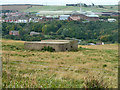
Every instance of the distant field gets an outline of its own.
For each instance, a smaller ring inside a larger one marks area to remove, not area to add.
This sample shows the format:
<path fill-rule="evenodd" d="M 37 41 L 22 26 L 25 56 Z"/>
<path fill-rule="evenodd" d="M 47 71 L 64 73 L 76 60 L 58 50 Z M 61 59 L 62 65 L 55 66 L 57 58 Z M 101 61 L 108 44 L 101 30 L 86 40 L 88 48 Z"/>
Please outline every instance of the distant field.
<path fill-rule="evenodd" d="M 3 56 L 2 54 L 3 66 L 3 84 L 2 82 L 3 88 L 33 88 L 31 87 L 38 88 L 80 88 L 84 87 L 85 79 L 85 77 L 88 77 L 88 75 L 92 76 L 96 76 L 98 77 L 96 79 L 100 78 L 104 78 L 104 82 L 105 80 L 109 86 L 113 88 L 117 88 L 118 70 L 118 45 L 116 44 L 111 44 L 95 46 L 79 46 L 79 50 L 75 52 L 71 51 L 72 52 L 50 52 L 34 51 L 24 50 L 24 42 L 22 41 L 6 40 L 2 40 Z M 102 77 L 97 76 L 99 73 Z M 112 82 L 112 84 L 109 83 Z"/>
<path fill-rule="evenodd" d="M 0 6 L 0 11 L 1 9 L 4 10 L 25 10 L 29 8 L 30 7 L 32 6 L 28 5 L 8 5 L 10 6 L 6 5 L 4 6 Z"/>
<path fill-rule="evenodd" d="M 28 9 L 24 10 L 24 12 L 33 12 L 46 11 L 80 11 L 80 7 L 70 6 L 34 6 Z M 88 7 L 82 7 L 82 10 L 85 11 L 90 11 L 97 12 L 110 11 L 118 11 L 118 6 L 114 6 L 110 5 L 112 6 L 108 5 L 103 6 L 106 8 L 102 8 L 90 7 L 92 8 Z M 112 9 L 109 7 L 114 7 Z"/>

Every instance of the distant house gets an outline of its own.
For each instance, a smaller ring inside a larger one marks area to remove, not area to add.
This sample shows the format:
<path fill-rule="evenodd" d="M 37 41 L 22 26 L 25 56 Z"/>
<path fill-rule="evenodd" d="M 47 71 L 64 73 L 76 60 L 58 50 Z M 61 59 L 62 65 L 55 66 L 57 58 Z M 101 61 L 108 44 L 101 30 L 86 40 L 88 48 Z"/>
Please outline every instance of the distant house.
<path fill-rule="evenodd" d="M 26 19 L 19 19 L 17 23 L 27 23 L 29 21 Z"/>
<path fill-rule="evenodd" d="M 120 12 L 102 12 L 102 14 L 100 15 L 105 16 L 119 16 L 120 14 Z"/>
<path fill-rule="evenodd" d="M 92 43 L 88 43 L 88 45 L 97 45 L 93 43 Z"/>
<path fill-rule="evenodd" d="M 59 17 L 57 16 L 45 16 L 41 18 L 43 19 L 41 20 L 48 21 L 59 20 Z"/>
<path fill-rule="evenodd" d="M 19 21 L 15 19 L 6 19 L 2 21 L 4 22 L 15 23 L 17 23 Z"/>
<path fill-rule="evenodd" d="M 109 18 L 108 21 L 109 22 L 113 22 L 117 21 L 117 20 L 113 18 Z"/>
<path fill-rule="evenodd" d="M 86 19 L 86 20 L 91 21 L 95 21 L 99 20 L 99 16 L 97 15 L 85 15 L 87 16 Z"/>
<path fill-rule="evenodd" d="M 78 21 L 80 21 L 80 17 L 78 16 L 70 16 L 69 20 Z"/>
<path fill-rule="evenodd" d="M 111 16 L 113 12 L 102 12 L 102 16 Z"/>
<path fill-rule="evenodd" d="M 66 6 L 77 6 L 77 4 L 66 4 Z"/>
<path fill-rule="evenodd" d="M 91 12 L 92 11 L 86 12 L 82 12 L 80 13 L 76 11 L 75 11 L 71 14 L 70 19 L 71 20 L 77 20 L 78 21 L 82 19 L 84 20 L 91 21 L 95 21 L 99 20 L 99 16 Z"/>
<path fill-rule="evenodd" d="M 11 31 L 10 30 L 9 35 L 19 36 L 19 31 Z"/>
<path fill-rule="evenodd" d="M 51 16 L 50 16 L 43 17 L 43 20 L 48 21 L 52 21 L 53 19 L 53 17 Z"/>
<path fill-rule="evenodd" d="M 80 13 L 76 11 L 74 11 L 73 13 L 72 11 L 71 17 L 73 17 L 73 18 L 78 20 L 81 19 L 86 19 L 86 16 L 82 13 Z"/>
<path fill-rule="evenodd" d="M 104 45 L 104 42 L 99 42 L 101 43 L 96 43 L 96 45 Z"/>
<path fill-rule="evenodd" d="M 59 18 L 59 20 L 68 20 L 70 16 L 71 15 L 60 15 Z"/>
<path fill-rule="evenodd" d="M 30 32 L 31 37 L 32 36 L 35 35 L 39 35 L 40 33 L 32 31 L 33 32 Z"/>

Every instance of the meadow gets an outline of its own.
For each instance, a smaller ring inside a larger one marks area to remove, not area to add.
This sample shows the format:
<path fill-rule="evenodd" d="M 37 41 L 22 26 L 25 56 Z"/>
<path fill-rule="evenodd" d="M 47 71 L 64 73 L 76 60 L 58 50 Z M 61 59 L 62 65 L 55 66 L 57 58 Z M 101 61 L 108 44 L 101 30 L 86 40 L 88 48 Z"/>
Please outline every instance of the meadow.
<path fill-rule="evenodd" d="M 25 9 L 21 11 L 28 12 L 34 12 L 47 11 L 80 11 L 80 7 L 72 6 L 32 6 L 31 8 Z M 116 5 L 117 6 L 113 5 L 104 5 L 105 8 L 97 8 L 96 6 L 92 7 L 81 7 L 82 9 L 82 11 L 86 11 L 99 12 L 105 12 L 114 11 L 118 11 L 118 6 Z M 112 7 L 114 8 L 111 8 Z"/>
<path fill-rule="evenodd" d="M 24 41 L 6 40 L 4 39 L 0 42 L 2 42 L 2 58 L 3 66 L 2 87 L 5 88 L 54 88 L 81 88 L 85 87 L 87 80 L 91 80 L 93 78 L 102 84 L 108 86 L 108 88 L 117 88 L 118 66 L 118 45 L 116 44 L 109 44 L 93 46 L 84 46 L 80 45 L 78 49 L 78 51 L 55 52 L 39 51 L 33 51 L 25 50 L 24 47 Z"/>

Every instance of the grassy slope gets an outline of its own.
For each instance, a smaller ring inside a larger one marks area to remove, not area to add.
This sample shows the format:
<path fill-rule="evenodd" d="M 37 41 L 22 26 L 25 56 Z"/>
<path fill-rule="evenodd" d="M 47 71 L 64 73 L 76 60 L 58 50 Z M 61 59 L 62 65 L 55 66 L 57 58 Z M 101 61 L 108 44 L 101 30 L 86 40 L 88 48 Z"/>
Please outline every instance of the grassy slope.
<path fill-rule="evenodd" d="M 109 80 L 114 84 L 109 86 L 114 87 L 112 88 L 117 87 L 118 59 L 118 52 L 117 45 L 115 44 L 111 45 L 97 46 L 78 46 L 80 47 L 84 47 L 79 49 L 79 51 L 75 52 L 56 52 L 50 53 L 50 52 L 30 51 L 24 50 L 24 43 L 23 41 L 3 40 L 2 39 L 3 55 L 3 87 L 12 88 L 16 87 L 17 88 L 25 87 L 24 88 L 30 87 L 28 88 L 32 87 L 55 88 L 71 88 L 69 87 L 78 88 L 82 88 L 84 83 L 84 77 L 88 77 L 88 74 L 96 76 L 98 72 L 107 78 L 106 80 Z"/>
<path fill-rule="evenodd" d="M 78 11 L 81 9 L 79 7 L 69 6 L 33 6 L 33 7 L 23 11 L 28 12 L 33 12 L 46 11 L 74 11 L 74 10 Z M 84 8 L 86 7 L 82 7 L 82 10 L 85 11 L 90 11 L 97 12 L 110 11 L 117 11 L 118 9 L 118 7 L 116 6 L 111 6 L 113 7 L 111 10 L 110 6 L 111 7 L 110 5 L 107 5 L 103 7 L 106 7 L 106 9 L 104 9 L 93 7 L 89 8 L 89 7 Z"/>

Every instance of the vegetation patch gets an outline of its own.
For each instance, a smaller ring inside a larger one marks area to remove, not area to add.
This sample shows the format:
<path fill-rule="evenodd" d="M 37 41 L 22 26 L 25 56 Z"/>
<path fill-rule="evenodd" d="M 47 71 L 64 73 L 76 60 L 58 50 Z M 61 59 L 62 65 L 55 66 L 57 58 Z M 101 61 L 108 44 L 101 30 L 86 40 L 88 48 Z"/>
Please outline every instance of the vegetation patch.
<path fill-rule="evenodd" d="M 14 50 L 12 51 L 19 50 L 24 50 L 24 48 L 19 46 L 13 45 L 2 45 L 2 48 L 5 50 Z"/>
<path fill-rule="evenodd" d="M 92 49 L 80 47 L 78 49 L 79 51 L 84 50 L 94 50 L 96 49 Z"/>
<path fill-rule="evenodd" d="M 14 64 L 19 64 L 23 61 L 13 61 L 8 64 L 16 65 Z"/>
<path fill-rule="evenodd" d="M 40 50 L 45 51 L 54 52 L 55 50 L 55 49 L 49 46 L 47 48 L 46 46 Z"/>
<path fill-rule="evenodd" d="M 31 61 L 28 63 L 33 64 L 48 64 L 48 62 L 40 61 Z"/>
<path fill-rule="evenodd" d="M 89 74 L 86 78 L 85 76 L 84 83 L 84 87 L 87 88 L 110 88 L 110 84 L 112 86 L 111 82 L 105 80 L 104 76 L 102 75 L 101 77 L 101 74 L 96 75 L 98 76 L 91 75 Z"/>

